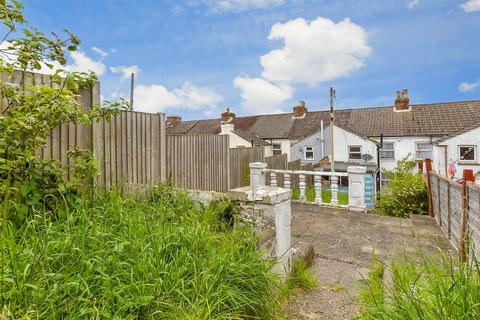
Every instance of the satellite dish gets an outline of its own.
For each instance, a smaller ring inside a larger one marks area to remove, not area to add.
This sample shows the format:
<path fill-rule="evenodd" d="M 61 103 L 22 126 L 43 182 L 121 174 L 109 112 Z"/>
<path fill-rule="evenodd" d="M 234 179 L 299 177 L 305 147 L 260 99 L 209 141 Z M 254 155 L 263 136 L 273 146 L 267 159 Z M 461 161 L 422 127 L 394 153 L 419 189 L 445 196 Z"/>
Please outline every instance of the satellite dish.
<path fill-rule="evenodd" d="M 361 159 L 366 162 L 367 162 L 372 159 L 373 159 L 373 156 L 367 153 L 368 154 L 363 154 L 361 155 Z"/>

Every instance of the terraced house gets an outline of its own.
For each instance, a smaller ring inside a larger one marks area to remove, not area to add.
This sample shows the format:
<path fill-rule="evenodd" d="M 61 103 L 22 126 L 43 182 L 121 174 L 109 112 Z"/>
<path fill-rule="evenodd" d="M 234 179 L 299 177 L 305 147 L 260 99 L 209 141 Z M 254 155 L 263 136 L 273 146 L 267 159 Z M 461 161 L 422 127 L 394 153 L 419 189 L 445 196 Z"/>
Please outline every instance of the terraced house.
<path fill-rule="evenodd" d="M 434 170 L 446 175 L 450 164 L 454 164 L 457 169 L 456 177 L 460 177 L 463 169 L 472 169 L 477 173 L 480 169 L 480 101 L 463 101 L 422 104 L 411 104 L 407 89 L 397 92 L 392 106 L 343 109 L 334 111 L 333 145 L 334 164 L 336 170 L 343 171 L 348 166 L 354 164 L 365 165 L 369 171 L 374 172 L 379 164 L 381 169 L 394 169 L 397 161 L 410 153 L 418 160 L 429 158 L 433 159 Z M 330 159 L 332 154 L 329 111 L 309 111 L 302 100 L 290 113 L 237 117 L 229 108 L 217 119 L 182 121 L 177 117 L 169 117 L 167 133 L 174 134 L 229 134 L 231 148 L 264 145 L 267 156 L 286 153 L 289 160 L 301 159 L 303 163 L 316 163 L 323 159 Z M 380 138 L 383 134 L 383 145 L 380 149 Z M 382 182 L 387 183 L 382 176 Z"/>

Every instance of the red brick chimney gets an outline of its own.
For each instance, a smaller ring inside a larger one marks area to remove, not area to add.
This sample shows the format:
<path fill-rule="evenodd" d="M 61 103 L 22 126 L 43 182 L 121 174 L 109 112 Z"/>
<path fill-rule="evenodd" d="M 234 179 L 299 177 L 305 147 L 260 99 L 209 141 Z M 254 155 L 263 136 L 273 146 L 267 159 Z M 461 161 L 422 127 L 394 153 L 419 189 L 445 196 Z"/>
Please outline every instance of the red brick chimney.
<path fill-rule="evenodd" d="M 293 107 L 293 118 L 303 118 L 307 112 L 307 109 L 305 105 L 305 101 L 299 101 L 299 105 Z"/>
<path fill-rule="evenodd" d="M 236 116 L 235 113 L 231 112 L 229 107 L 228 106 L 222 114 L 221 112 L 221 122 L 224 123 L 228 123 L 232 121 L 235 117 Z"/>
<path fill-rule="evenodd" d="M 395 105 L 394 110 L 397 111 L 406 111 L 410 110 L 409 100 L 408 89 L 403 89 L 402 92 L 398 91 L 396 93 Z"/>
<path fill-rule="evenodd" d="M 183 117 L 177 116 L 168 116 L 166 122 L 169 127 L 173 126 L 181 122 L 182 118 Z"/>

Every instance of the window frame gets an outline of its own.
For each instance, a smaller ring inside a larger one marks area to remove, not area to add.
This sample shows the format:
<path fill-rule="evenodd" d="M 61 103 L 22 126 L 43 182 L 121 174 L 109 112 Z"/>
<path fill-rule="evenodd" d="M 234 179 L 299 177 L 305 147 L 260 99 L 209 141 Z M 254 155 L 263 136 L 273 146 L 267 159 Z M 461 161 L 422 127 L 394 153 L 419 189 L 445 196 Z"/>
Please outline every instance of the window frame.
<path fill-rule="evenodd" d="M 457 151 L 458 153 L 458 158 L 460 163 L 473 163 L 477 162 L 477 145 L 458 145 Z M 471 160 L 461 159 L 461 151 L 460 153 L 461 148 L 468 148 L 471 147 L 473 148 L 473 156 L 474 156 L 473 160 Z"/>
<path fill-rule="evenodd" d="M 314 146 L 310 145 L 306 145 L 305 147 L 304 145 L 304 149 L 303 156 L 305 157 L 303 157 L 305 161 L 314 161 L 315 159 L 314 150 Z M 308 158 L 307 156 L 307 152 L 311 153 L 311 158 Z M 312 149 L 308 151 L 307 148 L 311 148 Z"/>
<path fill-rule="evenodd" d="M 384 140 L 382 148 L 380 148 L 380 159 L 383 160 L 395 160 L 395 142 L 386 141 L 386 143 Z M 387 157 L 383 156 L 383 152 L 392 152 L 393 156 L 391 157 Z M 392 145 L 392 149 L 388 149 L 384 150 L 383 147 L 384 149 L 385 144 L 390 144 Z"/>
<path fill-rule="evenodd" d="M 415 159 L 417 160 L 432 159 L 433 153 L 433 145 L 431 142 L 427 141 L 416 141 L 415 144 Z M 418 156 L 418 152 L 429 152 L 431 156 L 427 157 L 420 157 Z M 418 144 L 428 144 L 430 147 L 430 149 L 420 149 L 418 148 Z"/>
<path fill-rule="evenodd" d="M 363 159 L 361 158 L 362 152 L 362 146 L 360 145 L 348 145 L 348 160 L 351 161 L 360 161 Z M 358 147 L 359 149 L 359 151 L 357 152 L 353 152 L 353 154 L 359 154 L 359 158 L 357 159 L 351 157 L 352 151 L 351 153 L 351 148 L 353 147 Z"/>
<path fill-rule="evenodd" d="M 282 147 L 281 143 L 272 143 L 272 155 L 281 155 L 282 153 Z M 277 149 L 274 147 L 278 146 L 279 148 Z M 280 153 L 275 153 L 279 151 L 280 151 Z"/>

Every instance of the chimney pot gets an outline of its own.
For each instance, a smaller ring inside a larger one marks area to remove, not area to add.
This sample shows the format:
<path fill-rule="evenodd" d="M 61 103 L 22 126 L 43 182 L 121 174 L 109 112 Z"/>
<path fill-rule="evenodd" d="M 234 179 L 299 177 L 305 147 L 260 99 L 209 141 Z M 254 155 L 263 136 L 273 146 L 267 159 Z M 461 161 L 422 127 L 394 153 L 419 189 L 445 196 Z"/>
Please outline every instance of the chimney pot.
<path fill-rule="evenodd" d="M 306 104 L 305 101 L 301 100 L 298 105 L 293 108 L 293 118 L 303 118 L 307 112 Z"/>
<path fill-rule="evenodd" d="M 235 118 L 236 114 L 232 112 L 231 111 L 230 107 L 226 107 L 225 111 L 222 113 L 221 114 L 221 123 L 228 123 L 232 121 Z"/>
<path fill-rule="evenodd" d="M 395 107 L 394 108 L 395 111 L 402 111 L 409 110 L 410 106 L 409 104 L 409 100 L 408 89 L 404 89 L 400 92 L 401 91 L 396 91 Z"/>
<path fill-rule="evenodd" d="M 182 118 L 181 116 L 177 116 L 173 115 L 175 116 L 168 116 L 166 122 L 169 127 L 173 126 L 181 122 Z"/>

